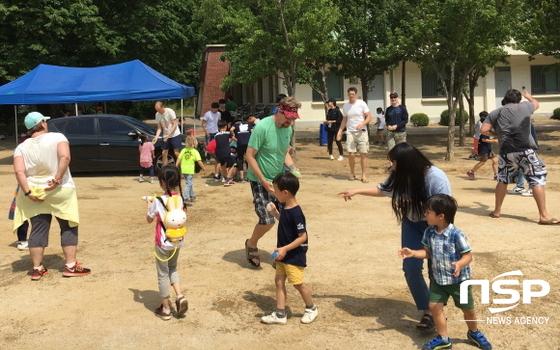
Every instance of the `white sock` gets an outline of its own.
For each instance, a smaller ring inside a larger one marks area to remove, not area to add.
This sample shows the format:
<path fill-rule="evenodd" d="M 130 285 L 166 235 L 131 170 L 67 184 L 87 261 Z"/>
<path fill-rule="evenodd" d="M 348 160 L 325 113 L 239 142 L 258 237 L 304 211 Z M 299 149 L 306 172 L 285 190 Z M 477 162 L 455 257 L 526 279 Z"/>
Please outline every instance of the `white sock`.
<path fill-rule="evenodd" d="M 66 268 L 67 267 L 70 269 L 74 267 L 76 265 L 77 261 L 72 262 L 74 263 L 66 264 Z"/>
<path fill-rule="evenodd" d="M 35 267 L 32 269 L 40 271 L 44 270 L 44 268 L 41 264 L 41 266 Z"/>

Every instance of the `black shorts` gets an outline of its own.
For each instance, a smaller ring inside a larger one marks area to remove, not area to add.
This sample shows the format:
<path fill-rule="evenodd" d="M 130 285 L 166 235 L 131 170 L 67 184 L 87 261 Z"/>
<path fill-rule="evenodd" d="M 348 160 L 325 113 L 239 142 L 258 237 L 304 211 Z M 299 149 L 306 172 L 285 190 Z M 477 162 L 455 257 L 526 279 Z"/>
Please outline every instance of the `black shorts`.
<path fill-rule="evenodd" d="M 230 155 L 223 157 L 218 157 L 218 161 L 221 166 L 226 165 L 226 168 L 231 168 L 234 164 L 234 158 Z"/>
<path fill-rule="evenodd" d="M 171 149 L 178 150 L 182 149 L 181 140 L 181 135 L 177 135 L 177 136 L 169 138 L 167 141 L 163 141 L 161 145 L 161 150 L 166 150 Z"/>

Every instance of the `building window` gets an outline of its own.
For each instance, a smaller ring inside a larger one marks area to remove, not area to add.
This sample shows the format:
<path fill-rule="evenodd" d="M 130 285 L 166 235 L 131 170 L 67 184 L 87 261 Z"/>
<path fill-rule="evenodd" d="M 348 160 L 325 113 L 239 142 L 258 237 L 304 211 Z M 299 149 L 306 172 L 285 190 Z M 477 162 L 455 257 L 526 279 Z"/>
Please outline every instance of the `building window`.
<path fill-rule="evenodd" d="M 433 98 L 446 97 L 440 81 L 437 76 L 436 72 L 428 72 L 422 71 L 422 77 L 421 75 L 422 83 L 422 98 Z"/>
<path fill-rule="evenodd" d="M 337 75 L 329 71 L 326 75 L 328 92 L 328 98 L 333 98 L 340 101 L 344 100 L 343 87 L 343 77 Z M 317 72 L 314 77 L 315 81 L 319 84 L 320 89 L 323 90 L 322 74 L 319 72 Z M 323 102 L 321 95 L 314 90 L 313 91 L 313 102 Z"/>
<path fill-rule="evenodd" d="M 534 65 L 536 66 L 531 66 L 531 89 L 533 94 L 557 94 L 560 92 L 559 85 L 559 80 L 560 71 L 555 68 L 551 68 L 551 66 L 546 66 L 542 65 L 538 66 Z"/>

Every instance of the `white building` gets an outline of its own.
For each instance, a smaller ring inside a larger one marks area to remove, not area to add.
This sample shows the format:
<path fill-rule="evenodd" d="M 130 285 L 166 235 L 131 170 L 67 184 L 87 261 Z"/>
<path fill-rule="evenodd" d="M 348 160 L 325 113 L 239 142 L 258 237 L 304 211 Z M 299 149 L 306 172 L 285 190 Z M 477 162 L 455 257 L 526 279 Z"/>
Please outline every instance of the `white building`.
<path fill-rule="evenodd" d="M 533 60 L 529 60 L 529 55 L 525 52 L 509 49 L 510 56 L 509 65 L 500 64 L 489 70 L 487 76 L 480 78 L 475 93 L 475 113 L 483 110 L 490 111 L 500 106 L 502 98 L 507 90 L 512 88 L 520 90 L 526 89 L 540 102 L 540 108 L 532 117 L 539 118 L 549 118 L 555 108 L 560 108 L 560 70 L 556 69 L 545 70 L 545 66 L 560 62 L 550 56 L 536 55 Z M 405 76 L 405 103 L 410 115 L 417 113 L 426 113 L 430 118 L 431 123 L 439 123 L 441 111 L 447 108 L 445 97 L 437 89 L 437 80 L 435 74 L 424 74 L 414 62 L 406 62 Z M 389 95 L 392 90 L 402 95 L 402 64 L 394 70 L 377 76 L 373 82 L 373 87 L 368 96 L 368 104 L 373 114 L 378 106 L 385 110 L 389 105 Z M 262 79 L 252 87 L 240 87 L 233 92 L 238 96 L 243 96 L 238 100 L 249 101 L 253 98 L 257 104 L 275 105 L 278 93 L 286 92 L 280 79 L 276 76 Z M 302 104 L 298 124 L 308 126 L 319 124 L 325 117 L 324 107 L 320 96 L 307 85 L 297 85 L 296 90 L 296 97 Z M 355 86 L 361 93 L 361 88 L 357 79 L 345 79 L 329 73 L 328 77 L 329 97 L 337 99 L 339 108 L 347 99 L 346 92 L 349 86 Z M 465 99 L 465 109 L 468 106 Z"/>

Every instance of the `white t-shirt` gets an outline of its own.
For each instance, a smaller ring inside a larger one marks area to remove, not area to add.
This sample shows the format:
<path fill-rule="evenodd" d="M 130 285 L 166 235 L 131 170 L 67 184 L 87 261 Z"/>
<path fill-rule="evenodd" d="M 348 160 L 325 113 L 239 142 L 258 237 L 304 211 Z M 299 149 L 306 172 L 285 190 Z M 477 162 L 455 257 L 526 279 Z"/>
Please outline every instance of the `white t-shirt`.
<path fill-rule="evenodd" d="M 167 238 L 160 221 L 165 217 L 167 210 L 157 198 L 154 199 L 148 211 L 147 215 L 152 218 L 156 219 L 155 238 L 155 243 L 159 246 L 164 250 L 173 250 L 176 245 L 170 242 Z M 169 197 L 168 195 L 161 195 L 162 200 L 166 204 Z M 177 243 L 177 247 L 179 248 L 183 245 L 184 239 L 183 239 Z"/>
<path fill-rule="evenodd" d="M 49 132 L 33 138 L 29 138 L 15 148 L 14 154 L 14 158 L 22 155 L 26 171 L 25 172 L 29 185 L 39 187 L 48 187 L 47 182 L 55 176 L 58 169 L 58 143 L 63 142 L 69 143 L 67 139 L 62 133 Z M 74 183 L 68 167 L 59 186 L 60 187 L 68 187 L 75 188 Z"/>
<path fill-rule="evenodd" d="M 377 123 L 377 129 L 379 130 L 383 130 L 384 128 L 384 115 L 382 114 L 377 114 L 377 119 L 379 123 L 378 125 Z"/>
<path fill-rule="evenodd" d="M 352 104 L 348 102 L 343 105 L 343 116 L 347 117 L 347 123 L 346 127 L 348 131 L 357 131 L 356 126 L 364 121 L 366 112 L 367 113 L 370 111 L 366 103 L 362 100 L 358 99 L 355 103 Z M 364 126 L 363 130 L 366 130 Z"/>
<path fill-rule="evenodd" d="M 212 113 L 212 111 L 207 111 L 203 117 L 200 119 L 206 121 L 206 125 L 205 127 L 207 132 L 213 134 L 218 132 L 218 122 L 221 118 L 221 114 L 219 111 L 216 113 Z"/>
<path fill-rule="evenodd" d="M 175 112 L 169 108 L 165 108 L 165 112 L 162 114 L 156 111 L 155 118 L 157 123 L 161 125 L 163 132 L 161 136 L 165 137 L 169 135 L 169 137 L 174 137 L 180 135 L 179 127 L 176 128 L 170 136 L 170 132 L 173 127 L 173 120 L 177 119 Z"/>

